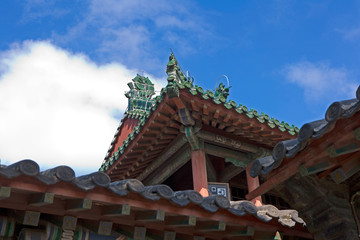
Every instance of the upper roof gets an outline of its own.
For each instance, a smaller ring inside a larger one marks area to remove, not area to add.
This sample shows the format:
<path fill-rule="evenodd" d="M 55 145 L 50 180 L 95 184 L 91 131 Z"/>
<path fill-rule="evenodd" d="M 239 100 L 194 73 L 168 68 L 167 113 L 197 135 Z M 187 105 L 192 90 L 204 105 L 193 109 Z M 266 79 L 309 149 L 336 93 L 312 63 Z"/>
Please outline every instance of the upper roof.
<path fill-rule="evenodd" d="M 140 164 L 139 159 L 144 156 L 145 149 L 136 149 L 136 144 L 130 146 L 134 141 L 139 146 L 143 140 L 138 135 L 146 129 L 153 128 L 161 129 L 166 128 L 174 132 L 179 132 L 182 119 L 179 119 L 177 111 L 179 108 L 179 104 L 184 104 L 186 108 L 190 110 L 190 117 L 201 123 L 246 142 L 254 143 L 267 148 L 273 147 L 277 141 L 293 138 L 298 133 L 298 128 L 293 125 L 275 119 L 263 113 L 259 113 L 253 109 L 249 109 L 243 105 L 227 99 L 229 88 L 227 88 L 221 83 L 215 92 L 209 90 L 205 91 L 201 87 L 194 85 L 192 77 L 186 77 L 178 65 L 176 58 L 171 54 L 167 66 L 168 82 L 167 86 L 162 89 L 159 96 L 152 99 L 154 104 L 145 114 L 135 114 L 130 111 L 126 111 L 122 120 L 116 132 L 107 154 L 100 168 L 100 171 L 106 171 L 111 175 L 110 169 L 114 167 L 114 163 L 118 165 L 122 155 L 126 155 L 129 149 L 140 153 L 138 159 L 132 163 Z M 128 136 L 118 149 L 113 149 L 117 142 L 123 121 L 129 118 L 139 118 L 139 123 Z M 175 138 L 177 134 L 171 134 L 163 133 L 169 135 L 167 143 L 169 143 Z M 126 171 L 122 171 L 129 174 L 128 169 L 135 167 L 130 163 Z M 177 102 L 176 98 L 181 98 L 181 103 Z M 159 153 L 162 149 L 156 149 Z"/>
<path fill-rule="evenodd" d="M 62 216 L 75 214 L 78 218 L 85 219 L 108 221 L 118 224 L 127 226 L 132 224 L 137 226 L 141 225 L 151 229 L 162 229 L 173 230 L 180 234 L 186 234 L 207 236 L 213 238 L 217 233 L 202 230 L 205 223 L 212 225 L 220 224 L 218 239 L 230 236 L 232 231 L 225 232 L 225 229 L 241 230 L 249 226 L 253 227 L 258 231 L 265 231 L 274 232 L 279 231 L 288 232 L 296 236 L 311 237 L 303 226 L 303 220 L 299 218 L 296 210 L 279 210 L 272 205 L 256 206 L 251 201 L 239 201 L 231 202 L 221 196 L 202 197 L 198 192 L 191 190 L 174 192 L 171 188 L 165 185 L 144 186 L 140 181 L 133 179 L 111 182 L 109 176 L 101 171 L 82 176 L 76 177 L 73 170 L 66 166 L 60 166 L 40 172 L 38 164 L 31 160 L 23 160 L 10 165 L 0 167 L 0 183 L 1 195 L 0 208 L 33 211 Z M 180 225 L 171 225 L 171 218 L 185 218 L 190 216 L 194 222 L 190 224 L 190 229 Z M 52 196 L 37 203 L 32 201 L 34 194 L 45 193 Z M 150 211 L 161 212 L 163 216 L 142 221 L 141 217 L 149 216 Z M 77 205 L 76 209 L 71 207 L 74 200 L 86 201 L 86 206 Z M 127 206 L 127 212 L 115 211 L 122 208 L 123 204 Z M 287 229 L 293 227 L 291 231 Z"/>

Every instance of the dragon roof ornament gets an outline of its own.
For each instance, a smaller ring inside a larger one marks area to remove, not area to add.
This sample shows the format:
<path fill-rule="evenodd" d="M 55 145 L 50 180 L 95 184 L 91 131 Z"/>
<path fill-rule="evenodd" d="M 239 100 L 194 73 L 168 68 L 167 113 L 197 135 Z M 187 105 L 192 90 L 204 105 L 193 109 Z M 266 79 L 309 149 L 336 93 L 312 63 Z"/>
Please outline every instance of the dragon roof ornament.
<path fill-rule="evenodd" d="M 128 109 L 126 113 L 129 116 L 136 115 L 143 115 L 149 112 L 155 103 L 155 100 L 151 98 L 155 94 L 154 85 L 148 77 L 141 76 L 138 74 L 132 81 L 127 84 L 129 86 L 130 90 L 124 94 L 129 99 L 128 104 Z"/>

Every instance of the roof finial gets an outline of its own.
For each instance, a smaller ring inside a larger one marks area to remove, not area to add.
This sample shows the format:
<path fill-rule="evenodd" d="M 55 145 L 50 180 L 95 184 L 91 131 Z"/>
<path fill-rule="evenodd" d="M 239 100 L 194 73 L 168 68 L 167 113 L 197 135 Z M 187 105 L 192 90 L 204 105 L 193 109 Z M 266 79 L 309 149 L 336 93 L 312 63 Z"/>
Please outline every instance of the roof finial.
<path fill-rule="evenodd" d="M 133 80 L 132 78 L 133 84 L 132 82 L 128 83 L 130 90 L 124 94 L 129 100 L 128 104 L 128 108 L 126 112 L 130 116 L 140 117 L 150 111 L 150 109 L 154 104 L 154 99 L 151 98 L 155 93 L 154 89 L 154 85 L 148 77 L 142 76 L 138 74 Z"/>

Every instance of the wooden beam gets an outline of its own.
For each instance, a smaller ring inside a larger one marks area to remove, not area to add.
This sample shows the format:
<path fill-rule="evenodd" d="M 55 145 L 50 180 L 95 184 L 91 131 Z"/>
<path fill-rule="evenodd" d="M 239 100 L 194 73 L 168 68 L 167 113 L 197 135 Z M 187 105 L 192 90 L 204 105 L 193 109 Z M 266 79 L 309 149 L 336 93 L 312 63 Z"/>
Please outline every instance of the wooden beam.
<path fill-rule="evenodd" d="M 191 158 L 191 152 L 189 148 L 187 148 L 187 149 L 183 151 L 178 155 L 174 158 L 167 162 L 166 166 L 163 167 L 161 172 L 154 172 L 151 176 L 146 179 L 144 179 L 144 183 L 150 185 L 154 185 L 162 183 L 179 169 L 188 162 Z"/>
<path fill-rule="evenodd" d="M 227 126 L 224 122 L 220 122 L 219 126 L 218 124 L 218 129 L 222 130 Z"/>
<path fill-rule="evenodd" d="M 260 186 L 259 179 L 259 177 L 252 178 L 250 175 L 250 165 L 249 163 L 246 169 L 246 175 L 248 188 L 248 192 L 250 192 L 256 189 Z M 258 196 L 250 200 L 257 206 L 260 205 L 262 205 L 262 200 L 261 196 Z"/>
<path fill-rule="evenodd" d="M 201 193 L 205 188 L 206 192 L 208 188 L 207 176 L 206 165 L 206 157 L 204 149 L 201 149 L 196 151 L 192 150 L 191 151 L 192 172 L 194 190 L 195 190 Z M 206 196 L 206 193 L 202 193 L 205 194 Z"/>
<path fill-rule="evenodd" d="M 90 199 L 86 199 L 86 198 L 84 199 L 80 199 L 68 200 L 67 205 L 67 210 L 72 211 L 80 211 L 87 210 L 91 209 L 92 205 L 92 200 Z"/>
<path fill-rule="evenodd" d="M 165 134 L 169 134 L 176 135 L 179 133 L 179 129 L 175 128 L 167 127 L 163 129 L 163 131 Z"/>
<path fill-rule="evenodd" d="M 206 155 L 206 166 L 208 181 L 211 182 L 217 182 L 217 174 L 215 169 L 212 163 L 207 154 Z"/>
<path fill-rule="evenodd" d="M 221 182 L 228 183 L 231 179 L 239 174 L 245 170 L 246 169 L 242 167 L 238 167 L 232 164 L 230 165 L 221 171 L 219 178 L 219 182 Z"/>
<path fill-rule="evenodd" d="M 158 115 L 158 119 L 159 118 L 163 121 L 167 122 L 170 121 L 171 117 L 170 117 L 165 114 L 161 112 L 158 112 L 157 117 Z"/>
<path fill-rule="evenodd" d="M 136 240 L 145 240 L 146 238 L 146 228 L 144 227 L 135 227 L 134 230 L 134 235 L 133 239 Z"/>
<path fill-rule="evenodd" d="M 47 193 L 49 192 L 45 193 L 34 194 L 30 197 L 29 204 L 30 205 L 37 206 L 41 206 L 45 205 L 52 204 L 54 199 L 54 193 Z"/>
<path fill-rule="evenodd" d="M 210 125 L 210 120 L 209 116 L 205 115 L 202 115 L 202 116 L 201 120 L 203 124 L 208 125 Z"/>
<path fill-rule="evenodd" d="M 186 108 L 186 105 L 185 104 L 180 97 L 175 97 L 177 98 L 173 98 L 171 99 L 175 104 L 177 108 L 177 109 L 181 109 Z"/>
<path fill-rule="evenodd" d="M 193 100 L 190 100 L 191 105 L 193 110 L 197 112 L 199 112 L 199 106 L 197 105 L 197 101 L 196 101 L 192 99 Z"/>
<path fill-rule="evenodd" d="M 169 104 L 165 103 L 167 104 L 164 104 L 164 109 L 166 113 L 170 113 L 171 116 L 174 116 L 176 114 L 176 110 L 172 108 Z"/>
<path fill-rule="evenodd" d="M 216 134 L 209 132 L 200 130 L 197 134 L 198 137 L 209 142 L 218 144 L 234 149 L 248 152 L 252 152 L 255 153 L 259 151 L 259 147 L 254 145 L 237 140 L 222 136 L 223 135 Z"/>
<path fill-rule="evenodd" d="M 169 127 L 178 129 L 182 126 L 177 122 L 172 120 L 170 120 L 168 124 L 169 126 Z"/>
<path fill-rule="evenodd" d="M 237 129 L 235 128 L 236 127 L 230 126 L 225 128 L 225 132 L 231 133 L 235 131 Z"/>
<path fill-rule="evenodd" d="M 192 226 L 196 226 L 196 217 L 192 216 L 168 216 L 166 219 L 165 223 L 170 226 L 175 227 L 181 227 Z"/>
<path fill-rule="evenodd" d="M 195 119 L 200 121 L 202 119 L 200 113 L 198 112 L 192 112 L 191 116 Z"/>
<path fill-rule="evenodd" d="M 164 238 L 162 239 L 167 240 L 175 240 L 176 238 L 176 232 L 165 231 L 164 234 Z"/>
<path fill-rule="evenodd" d="M 216 120 L 218 119 L 212 119 L 211 122 L 211 126 L 215 128 L 216 126 L 218 121 Z"/>
<path fill-rule="evenodd" d="M 224 158 L 230 158 L 246 163 L 250 162 L 251 160 L 247 154 L 232 150 L 222 147 L 211 144 L 209 144 L 205 143 L 204 146 L 205 152 L 208 154 L 219 157 Z"/>
<path fill-rule="evenodd" d="M 223 120 L 224 123 L 226 123 L 231 119 L 232 115 L 230 114 L 226 114 L 226 115 Z"/>
<path fill-rule="evenodd" d="M 205 104 L 203 106 L 203 113 L 204 115 L 208 115 L 209 113 L 208 106 L 209 105 Z"/>
<path fill-rule="evenodd" d="M 220 110 L 218 109 L 216 109 L 213 116 L 214 119 L 218 119 L 220 112 Z"/>
<path fill-rule="evenodd" d="M 179 136 L 171 142 L 167 150 L 164 151 L 157 159 L 153 161 L 151 165 L 146 168 L 143 173 L 138 176 L 137 179 L 139 179 L 141 181 L 143 180 L 153 172 L 165 162 L 175 153 L 182 147 L 184 146 L 184 145 L 187 141 L 186 137 L 183 135 L 181 135 Z"/>
<path fill-rule="evenodd" d="M 136 219 L 136 221 L 152 222 L 153 221 L 164 221 L 165 217 L 165 212 L 161 210 L 157 210 L 155 211 L 145 211 L 138 213 L 138 214 L 135 219 Z"/>
<path fill-rule="evenodd" d="M 298 170 L 301 176 L 306 176 L 318 173 L 328 169 L 332 167 L 332 165 L 329 161 L 325 161 L 318 164 L 308 167 L 307 167 L 304 165 L 303 164 L 299 166 Z"/>
<path fill-rule="evenodd" d="M 7 198 L 9 198 L 11 194 L 11 187 L 1 186 L 0 189 L 0 200 Z"/>
<path fill-rule="evenodd" d="M 342 165 L 342 167 L 337 169 L 333 172 L 330 175 L 334 181 L 338 184 L 341 183 L 349 178 L 359 171 L 360 171 L 360 159 L 357 157 L 355 157 L 348 161 Z"/>
<path fill-rule="evenodd" d="M 285 164 L 276 169 L 263 184 L 248 194 L 247 194 L 245 199 L 250 200 L 254 198 L 267 192 L 278 185 L 279 184 L 285 181 L 298 172 L 298 169 L 301 164 L 303 164 L 306 166 L 312 162 L 308 161 L 303 163 L 297 159 L 309 159 L 307 158 L 300 158 L 298 157 L 302 155 L 300 154 L 299 154 L 296 159 L 292 159 L 292 161 L 289 161 L 288 164 Z M 356 159 L 360 157 L 360 153 L 358 152 L 352 154 L 344 160 L 338 160 L 339 165 L 342 162 L 347 162 L 353 159 Z M 326 159 L 326 152 L 325 154 L 325 159 L 323 156 L 322 160 Z M 317 162 L 313 163 L 317 165 Z M 342 157 L 341 155 L 340 158 Z"/>
<path fill-rule="evenodd" d="M 117 217 L 130 215 L 131 208 L 130 205 L 126 204 L 121 204 L 123 205 L 105 206 L 104 206 L 103 210 L 102 215 L 112 217 L 116 216 Z"/>
<path fill-rule="evenodd" d="M 221 231 L 225 231 L 226 227 L 226 223 L 221 221 L 216 221 L 218 222 L 207 223 L 203 223 L 197 226 L 196 229 L 200 231 L 207 232 Z"/>
<path fill-rule="evenodd" d="M 360 150 L 360 146 L 359 143 L 353 142 L 349 144 L 338 148 L 335 148 L 334 145 L 329 146 L 327 149 L 327 150 L 329 157 L 333 158 L 336 157 L 350 153 L 355 152 Z"/>
<path fill-rule="evenodd" d="M 229 231 L 228 235 L 235 237 L 238 236 L 254 236 L 255 232 L 255 230 L 252 226 L 248 226 L 246 229 L 242 230 L 235 230 Z"/>

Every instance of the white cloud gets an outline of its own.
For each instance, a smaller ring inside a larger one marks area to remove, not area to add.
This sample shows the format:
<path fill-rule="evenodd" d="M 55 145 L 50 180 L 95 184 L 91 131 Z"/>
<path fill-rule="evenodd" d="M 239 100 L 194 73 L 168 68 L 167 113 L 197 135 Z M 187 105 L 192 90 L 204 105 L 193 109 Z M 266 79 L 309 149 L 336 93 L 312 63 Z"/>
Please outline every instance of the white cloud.
<path fill-rule="evenodd" d="M 142 0 L 90 0 L 79 15 L 77 22 L 73 22 L 68 25 L 66 32 L 53 32 L 52 39 L 56 42 L 64 46 L 81 41 L 88 44 L 90 42 L 96 47 L 92 50 L 94 55 L 98 56 L 102 60 L 116 59 L 117 61 L 121 61 L 128 66 L 140 66 L 145 70 L 159 73 L 163 73 L 165 61 L 166 57 L 157 58 L 157 56 L 168 56 L 170 52 L 169 48 L 173 48 L 175 52 L 183 53 L 191 51 L 193 53 L 197 51 L 202 47 L 210 42 L 209 39 L 219 39 L 209 30 L 210 26 L 204 19 L 204 14 L 193 2 L 187 1 L 175 2 L 177 1 L 155 0 L 150 1 Z M 176 41 L 173 39 L 176 35 Z"/>
<path fill-rule="evenodd" d="M 320 101 L 321 100 L 329 101 L 338 100 L 342 98 L 354 98 L 357 85 L 347 70 L 343 68 L 333 68 L 325 63 L 313 63 L 306 61 L 297 63 L 286 66 L 283 70 L 284 75 L 288 81 L 296 84 L 304 90 L 305 98 L 308 102 Z"/>
<path fill-rule="evenodd" d="M 336 31 L 341 33 L 343 35 L 344 39 L 351 41 L 353 41 L 358 40 L 358 39 L 360 36 L 360 27 L 354 27 L 356 28 L 348 29 L 336 29 Z"/>
<path fill-rule="evenodd" d="M 15 45 L 8 51 L 0 54 L 0 145 L 0 156 L 2 163 L 9 164 L 27 158 L 35 160 L 41 167 L 46 168 L 62 165 L 68 165 L 75 169 L 78 174 L 82 174 L 97 170 L 101 164 L 118 125 L 118 121 L 111 117 L 111 112 L 115 109 L 125 110 L 127 106 L 127 100 L 123 93 L 128 90 L 127 83 L 136 75 L 136 71 L 128 69 L 122 65 L 114 63 L 101 66 L 95 64 L 84 55 L 71 53 L 57 47 L 48 42 L 33 42 L 29 41 L 19 45 Z M 163 81 L 150 76 L 153 82 L 157 81 L 155 86 L 159 91 L 160 85 Z"/>

